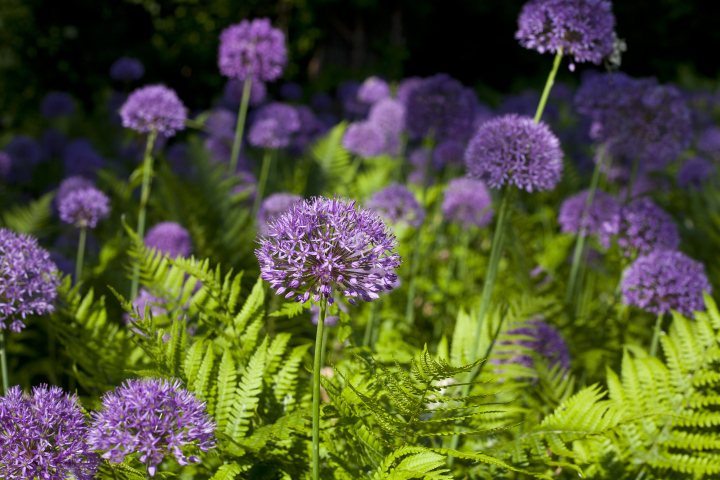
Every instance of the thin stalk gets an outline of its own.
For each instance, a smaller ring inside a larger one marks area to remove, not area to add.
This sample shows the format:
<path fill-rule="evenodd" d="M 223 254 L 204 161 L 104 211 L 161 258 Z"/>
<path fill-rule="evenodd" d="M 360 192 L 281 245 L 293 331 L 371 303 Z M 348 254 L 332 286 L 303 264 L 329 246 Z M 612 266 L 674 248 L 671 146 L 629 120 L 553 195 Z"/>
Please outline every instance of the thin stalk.
<path fill-rule="evenodd" d="M 630 180 L 627 186 L 626 198 L 625 199 L 625 204 L 629 203 L 632 197 L 632 189 L 636 180 L 639 164 L 639 157 L 635 157 L 633 165 Z"/>
<path fill-rule="evenodd" d="M 322 343 L 321 356 L 321 366 L 324 366 L 326 362 L 326 356 L 328 345 L 328 340 L 330 329 L 328 328 L 324 328 L 323 335 Z"/>
<path fill-rule="evenodd" d="M 657 357 L 657 352 L 660 334 L 661 334 L 661 329 L 663 317 L 663 313 L 661 313 L 657 316 L 651 345 L 650 354 L 651 357 Z"/>
<path fill-rule="evenodd" d="M 4 333 L 4 329 L 0 329 L 0 366 L 2 373 L 3 395 L 5 395 L 9 388 L 9 381 L 7 361 L 7 353 Z"/>
<path fill-rule="evenodd" d="M 244 81 L 243 92 L 238 114 L 235 136 L 231 153 L 229 174 L 234 175 L 236 171 L 239 156 L 241 148 L 249 100 L 252 81 L 252 77 L 248 76 Z"/>
<path fill-rule="evenodd" d="M 367 347 L 371 347 L 371 343 L 372 335 L 375 325 L 377 314 L 378 308 L 378 304 L 381 300 L 376 301 L 378 302 L 371 302 L 370 307 L 370 313 L 369 317 L 367 321 L 363 339 L 363 346 Z"/>
<path fill-rule="evenodd" d="M 563 53 L 563 48 L 560 46 L 554 60 L 553 67 L 547 79 L 536 113 L 534 120 L 536 124 L 540 121 L 544 109 L 551 89 L 554 83 L 555 77 L 562 59 Z"/>
<path fill-rule="evenodd" d="M 86 243 L 87 227 L 83 226 L 80 230 L 80 234 L 77 253 L 75 269 L 75 282 L 76 284 L 80 283 L 85 249 Z"/>
<path fill-rule="evenodd" d="M 260 206 L 269 174 L 270 167 L 272 159 L 272 150 L 268 148 L 269 149 L 265 149 L 265 153 L 263 159 L 261 174 L 258 185 L 255 199 L 253 207 L 253 217 L 256 214 Z"/>
<path fill-rule="evenodd" d="M 322 367 L 322 362 L 323 330 L 327 312 L 327 301 L 324 297 L 320 304 L 320 312 L 316 335 L 316 343 L 314 355 L 313 378 L 313 413 L 312 436 L 312 460 L 313 480 L 319 480 L 319 432 L 320 420 L 319 416 L 320 406 L 320 371 Z"/>
<path fill-rule="evenodd" d="M 458 278 L 461 282 L 465 283 L 467 274 L 467 262 L 468 252 L 471 234 L 469 228 L 465 228 L 462 232 L 461 237 L 461 250 L 458 262 Z"/>
<path fill-rule="evenodd" d="M 143 177 L 138 219 L 137 228 L 137 234 L 141 241 L 144 237 L 146 218 L 146 209 L 149 198 L 153 165 L 152 149 L 157 136 L 157 130 L 151 128 L 147 141 L 143 163 Z M 134 300 L 137 295 L 139 284 L 139 271 L 140 267 L 137 263 L 133 272 L 130 300 Z"/>

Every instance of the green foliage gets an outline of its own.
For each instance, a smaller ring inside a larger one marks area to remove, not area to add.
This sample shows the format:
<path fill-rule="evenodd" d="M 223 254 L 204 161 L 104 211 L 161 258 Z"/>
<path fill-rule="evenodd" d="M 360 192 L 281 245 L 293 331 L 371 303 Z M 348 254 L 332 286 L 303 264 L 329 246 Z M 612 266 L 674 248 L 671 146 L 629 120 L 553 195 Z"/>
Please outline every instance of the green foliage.
<path fill-rule="evenodd" d="M 0 217 L 0 226 L 8 228 L 18 232 L 38 235 L 42 234 L 50 219 L 51 211 L 50 205 L 55 195 L 54 191 L 44 195 L 38 199 L 30 201 L 27 205 L 16 205 L 7 210 L 3 211 Z"/>

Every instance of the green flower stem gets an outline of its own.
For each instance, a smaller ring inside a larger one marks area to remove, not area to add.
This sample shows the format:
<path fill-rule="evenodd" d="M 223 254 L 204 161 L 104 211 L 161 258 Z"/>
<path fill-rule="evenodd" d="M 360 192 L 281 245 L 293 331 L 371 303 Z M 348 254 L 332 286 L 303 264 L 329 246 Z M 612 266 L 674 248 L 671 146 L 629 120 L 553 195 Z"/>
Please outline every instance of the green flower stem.
<path fill-rule="evenodd" d="M 367 347 L 371 347 L 373 330 L 374 330 L 379 308 L 378 305 L 381 299 L 370 303 L 370 311 L 368 319 L 366 325 L 363 340 L 363 346 Z"/>
<path fill-rule="evenodd" d="M 80 234 L 77 253 L 75 269 L 75 283 L 79 284 L 81 280 L 81 276 L 85 249 L 86 243 L 87 227 L 83 226 L 80 230 Z"/>
<path fill-rule="evenodd" d="M 231 153 L 229 174 L 234 175 L 236 170 L 241 147 L 247 113 L 252 81 L 252 77 L 248 76 L 244 81 L 243 92 L 238 114 L 235 136 Z"/>
<path fill-rule="evenodd" d="M 661 330 L 663 317 L 663 313 L 661 313 L 657 316 L 651 345 L 650 354 L 651 357 L 656 357 Z"/>
<path fill-rule="evenodd" d="M 0 366 L 2 373 L 3 395 L 7 394 L 9 387 L 9 381 L 7 361 L 7 353 L 4 333 L 4 329 L 0 329 Z"/>
<path fill-rule="evenodd" d="M 253 216 L 256 215 L 262 201 L 263 196 L 269 174 L 270 168 L 272 161 L 272 150 L 268 148 L 265 151 L 263 159 L 261 174 L 257 188 L 255 199 L 253 207 Z"/>
<path fill-rule="evenodd" d="M 458 277 L 460 281 L 466 284 L 470 282 L 467 281 L 467 264 L 468 252 L 470 241 L 471 236 L 469 228 L 464 228 L 461 234 L 461 250 L 458 262 Z"/>
<path fill-rule="evenodd" d="M 549 94 L 554 83 L 555 77 L 562 59 L 563 53 L 563 49 L 561 46 L 558 50 L 554 60 L 553 67 L 547 79 L 536 113 L 534 120 L 535 120 L 535 124 L 539 122 L 542 116 Z"/>
<path fill-rule="evenodd" d="M 320 400 L 320 373 L 322 366 L 323 332 L 327 311 L 327 300 L 323 298 L 320 304 L 320 311 L 316 335 L 316 343 L 314 355 L 313 378 L 313 413 L 312 436 L 312 460 L 313 480 L 319 480 L 319 452 Z"/>
<path fill-rule="evenodd" d="M 140 240 L 144 239 L 145 229 L 147 204 L 149 199 L 153 164 L 152 149 L 157 136 L 157 130 L 151 129 L 148 136 L 143 163 L 143 177 L 141 195 L 138 218 L 137 229 L 137 234 Z M 133 271 L 130 300 L 131 301 L 135 299 L 138 291 L 139 283 L 140 266 L 137 263 Z"/>

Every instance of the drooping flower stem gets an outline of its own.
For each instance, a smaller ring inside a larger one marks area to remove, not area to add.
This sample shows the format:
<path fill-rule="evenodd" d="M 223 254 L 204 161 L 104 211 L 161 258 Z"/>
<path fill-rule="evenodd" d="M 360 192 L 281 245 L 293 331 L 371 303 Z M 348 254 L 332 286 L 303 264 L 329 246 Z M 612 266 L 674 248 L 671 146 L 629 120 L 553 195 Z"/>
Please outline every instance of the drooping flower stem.
<path fill-rule="evenodd" d="M 0 329 L 0 368 L 2 373 L 3 395 L 7 394 L 9 387 L 9 383 L 7 361 L 7 353 L 6 346 L 5 342 L 4 329 Z"/>
<path fill-rule="evenodd" d="M 149 133 L 146 146 L 143 163 L 143 177 L 139 210 L 137 228 L 137 234 L 141 241 L 144 237 L 145 229 L 147 204 L 149 199 L 153 165 L 152 149 L 157 136 L 157 130 L 153 128 Z M 134 300 L 136 298 L 139 286 L 139 263 L 134 268 L 132 280 L 130 300 Z"/>
<path fill-rule="evenodd" d="M 553 67 L 548 77 L 539 103 L 534 120 L 535 120 L 535 124 L 539 122 L 542 116 L 549 94 L 554 83 L 555 77 L 562 59 L 563 53 L 563 48 L 559 47 L 556 55 L 554 60 Z"/>
<path fill-rule="evenodd" d="M 241 147 L 246 118 L 252 83 L 252 76 L 248 75 L 244 81 L 243 92 L 239 109 L 234 140 L 231 155 L 229 169 L 229 174 L 233 176 L 236 170 Z"/>
<path fill-rule="evenodd" d="M 655 325 L 654 330 L 650 351 L 650 357 L 657 357 L 657 352 L 662 322 L 664 314 L 661 312 L 657 317 Z"/>
<path fill-rule="evenodd" d="M 75 282 L 76 284 L 80 283 L 85 249 L 86 243 L 87 227 L 84 226 L 80 228 L 80 235 L 78 244 L 78 248 L 76 260 L 75 271 Z"/>
<path fill-rule="evenodd" d="M 327 313 L 327 299 L 322 298 L 320 305 L 320 310 L 316 335 L 316 342 L 314 355 L 313 378 L 313 413 L 312 436 L 312 460 L 313 480 L 319 480 L 319 433 L 320 419 L 319 415 L 320 407 L 320 371 L 322 367 L 322 361 L 323 331 Z"/>
<path fill-rule="evenodd" d="M 271 164 L 272 160 L 272 150 L 268 148 L 265 151 L 263 158 L 261 173 L 259 180 L 254 203 L 253 208 L 253 216 L 256 215 L 262 201 L 266 184 L 269 174 Z"/>

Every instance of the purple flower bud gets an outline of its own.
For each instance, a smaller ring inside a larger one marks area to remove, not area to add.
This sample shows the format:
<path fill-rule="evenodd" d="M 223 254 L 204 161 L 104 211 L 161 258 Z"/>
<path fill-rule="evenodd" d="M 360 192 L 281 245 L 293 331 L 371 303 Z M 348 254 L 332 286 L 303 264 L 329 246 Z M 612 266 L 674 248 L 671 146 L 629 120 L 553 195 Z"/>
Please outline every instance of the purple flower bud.
<path fill-rule="evenodd" d="M 77 189 L 64 196 L 58 207 L 61 220 L 66 223 L 71 224 L 79 228 L 83 227 L 96 228 L 98 220 L 108 218 L 110 210 L 109 199 L 103 192 L 93 187 L 88 188 Z"/>
<path fill-rule="evenodd" d="M 147 133 L 153 130 L 166 137 L 174 136 L 176 132 L 184 129 L 187 116 L 187 110 L 177 95 L 175 91 L 162 85 L 150 85 L 138 89 L 132 92 L 120 110 L 120 114 L 124 127 L 132 129 L 140 133 Z"/>

